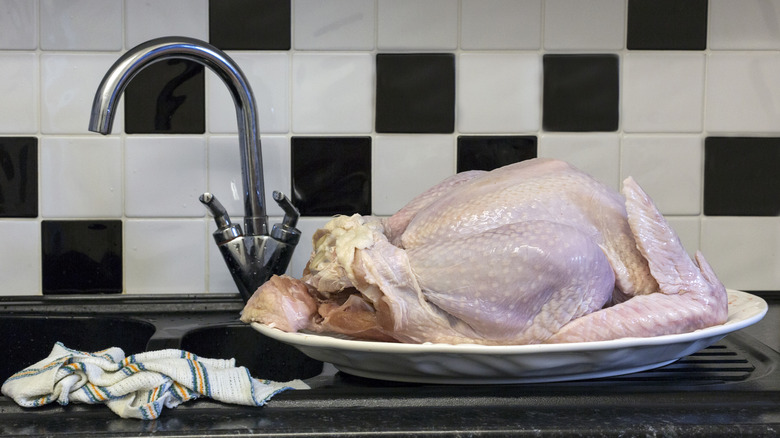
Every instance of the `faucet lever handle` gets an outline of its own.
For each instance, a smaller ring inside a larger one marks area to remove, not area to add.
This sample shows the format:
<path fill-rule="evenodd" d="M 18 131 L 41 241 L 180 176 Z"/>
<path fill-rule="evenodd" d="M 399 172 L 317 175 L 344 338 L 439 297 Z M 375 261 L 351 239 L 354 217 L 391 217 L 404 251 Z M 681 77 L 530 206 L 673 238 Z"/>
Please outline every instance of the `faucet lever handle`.
<path fill-rule="evenodd" d="M 283 193 L 278 191 L 273 191 L 273 198 L 277 203 L 283 210 L 285 214 L 284 216 L 282 225 L 286 227 L 290 227 L 294 228 L 297 224 L 298 219 L 300 214 L 296 207 L 292 203 Z"/>
<path fill-rule="evenodd" d="M 285 213 L 282 223 L 274 225 L 271 234 L 272 237 L 280 241 L 294 246 L 298 243 L 301 233 L 296 227 L 300 213 L 288 198 L 282 193 L 278 191 L 273 191 L 273 198 Z"/>
<path fill-rule="evenodd" d="M 213 194 L 206 192 L 201 195 L 199 199 L 213 216 L 218 228 L 213 234 L 218 245 L 228 241 L 234 238 L 243 235 L 240 226 L 236 224 L 232 224 L 229 215 L 224 207 Z"/>

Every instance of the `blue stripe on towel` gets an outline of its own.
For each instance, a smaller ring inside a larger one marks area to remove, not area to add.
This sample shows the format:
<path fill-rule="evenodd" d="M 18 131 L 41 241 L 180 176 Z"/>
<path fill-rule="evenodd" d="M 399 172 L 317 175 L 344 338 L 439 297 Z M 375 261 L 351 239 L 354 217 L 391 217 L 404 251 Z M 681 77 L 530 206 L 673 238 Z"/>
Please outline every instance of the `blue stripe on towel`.
<path fill-rule="evenodd" d="M 60 346 L 65 350 L 77 356 L 84 355 L 99 358 L 103 358 L 114 361 L 110 354 L 107 353 L 108 349 L 101 350 L 97 352 L 89 352 L 77 350 L 67 347 L 60 342 L 55 343 Z"/>
<path fill-rule="evenodd" d="M 11 376 L 3 385 L 3 394 L 12 397 L 19 405 L 27 407 L 42 406 L 56 401 L 63 405 L 73 401 L 95 404 L 104 403 L 123 418 L 157 419 L 164 407 L 173 408 L 186 401 L 196 399 L 203 395 L 228 403 L 261 406 L 272 396 L 288 388 L 286 385 L 264 380 L 255 380 L 245 367 L 242 373 L 222 372 L 226 367 L 234 367 L 234 363 L 200 358 L 190 353 L 167 350 L 159 353 L 134 355 L 126 358 L 120 348 L 115 348 L 91 354 L 68 348 L 59 343 L 47 358 Z M 185 359 L 191 373 L 191 378 L 187 378 L 184 364 L 170 358 L 180 356 Z M 98 386 L 93 382 L 100 382 L 103 386 Z"/>
<path fill-rule="evenodd" d="M 208 371 L 205 366 L 203 366 L 199 361 L 198 363 L 201 367 L 205 386 L 204 391 L 205 389 L 205 394 L 209 397 L 211 397 L 211 388 L 210 379 L 208 373 Z"/>
<path fill-rule="evenodd" d="M 251 397 L 254 403 L 258 405 L 260 404 L 255 394 L 254 385 L 249 384 L 249 388 L 250 386 L 250 391 Z M 252 378 L 251 374 L 248 369 L 245 368 L 245 371 L 248 378 L 250 382 L 251 382 L 253 378 Z"/>
<path fill-rule="evenodd" d="M 42 368 L 27 368 L 14 374 L 6 380 L 7 381 L 36 376 L 41 374 L 54 368 L 60 368 L 67 358 L 61 358 L 54 362 L 52 362 Z"/>
<path fill-rule="evenodd" d="M 102 401 L 90 390 L 90 386 L 89 384 L 85 384 L 82 388 L 82 390 L 93 403 L 98 403 Z"/>

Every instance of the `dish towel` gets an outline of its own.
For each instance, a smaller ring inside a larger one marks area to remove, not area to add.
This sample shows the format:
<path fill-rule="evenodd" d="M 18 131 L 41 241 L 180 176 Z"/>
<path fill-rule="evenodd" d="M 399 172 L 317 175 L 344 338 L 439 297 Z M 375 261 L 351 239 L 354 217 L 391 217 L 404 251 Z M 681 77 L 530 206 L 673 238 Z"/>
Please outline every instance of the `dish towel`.
<path fill-rule="evenodd" d="M 91 404 L 104 403 L 122 418 L 156 419 L 164 407 L 173 408 L 184 402 L 205 396 L 221 402 L 262 407 L 273 395 L 288 389 L 309 389 L 300 379 L 284 383 L 254 379 L 245 367 L 235 367 L 235 360 L 201 358 L 186 351 L 170 349 L 140 353 L 126 357 L 122 349 L 115 347 L 92 353 L 74 350 L 57 341 L 48 357 L 13 375 L 2 384 L 1 392 L 23 407 L 37 407 L 56 401 L 63 406 L 72 401 Z"/>

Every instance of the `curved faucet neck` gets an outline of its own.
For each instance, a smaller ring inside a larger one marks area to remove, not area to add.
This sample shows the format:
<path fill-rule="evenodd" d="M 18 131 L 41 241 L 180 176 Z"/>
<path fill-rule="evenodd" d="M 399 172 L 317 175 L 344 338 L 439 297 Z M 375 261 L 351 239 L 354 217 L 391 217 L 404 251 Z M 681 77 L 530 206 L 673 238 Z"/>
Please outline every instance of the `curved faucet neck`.
<path fill-rule="evenodd" d="M 235 104 L 240 147 L 245 214 L 244 221 L 246 235 L 268 235 L 268 230 L 262 169 L 262 153 L 257 124 L 257 115 L 254 97 L 250 86 L 244 74 L 238 66 L 227 54 L 206 42 L 186 37 L 163 37 L 146 42 L 128 51 L 109 69 L 98 88 L 93 103 L 89 126 L 89 130 L 105 134 L 110 133 L 119 100 L 128 83 L 142 70 L 151 64 L 168 59 L 183 59 L 197 62 L 211 69 L 221 78 L 228 88 Z"/>

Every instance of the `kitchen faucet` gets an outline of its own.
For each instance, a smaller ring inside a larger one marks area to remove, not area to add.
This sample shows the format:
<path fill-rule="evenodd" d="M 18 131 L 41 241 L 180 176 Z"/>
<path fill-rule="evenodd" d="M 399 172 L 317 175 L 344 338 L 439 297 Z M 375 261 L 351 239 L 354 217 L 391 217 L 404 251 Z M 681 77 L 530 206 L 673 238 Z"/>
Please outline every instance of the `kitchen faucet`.
<path fill-rule="evenodd" d="M 169 59 L 183 59 L 197 62 L 212 69 L 228 87 L 236 108 L 240 148 L 245 212 L 243 233 L 240 225 L 231 223 L 228 213 L 212 193 L 205 193 L 198 198 L 212 214 L 218 227 L 213 236 L 244 301 L 248 300 L 256 289 L 273 275 L 285 273 L 301 233 L 296 227 L 299 213 L 286 196 L 279 192 L 273 192 L 274 199 L 284 211 L 282 224 L 275 224 L 269 236 L 265 203 L 261 146 L 258 132 L 255 100 L 250 86 L 245 76 L 238 66 L 227 54 L 206 42 L 186 37 L 162 37 L 145 42 L 130 50 L 118 59 L 105 75 L 97 90 L 92 106 L 89 130 L 103 134 L 110 134 L 120 97 L 128 83 L 142 70 L 153 63 Z"/>

